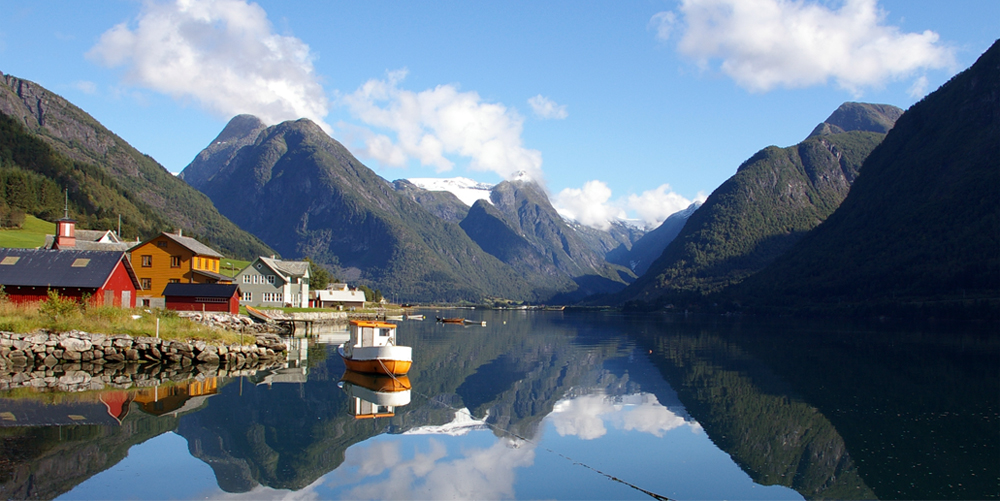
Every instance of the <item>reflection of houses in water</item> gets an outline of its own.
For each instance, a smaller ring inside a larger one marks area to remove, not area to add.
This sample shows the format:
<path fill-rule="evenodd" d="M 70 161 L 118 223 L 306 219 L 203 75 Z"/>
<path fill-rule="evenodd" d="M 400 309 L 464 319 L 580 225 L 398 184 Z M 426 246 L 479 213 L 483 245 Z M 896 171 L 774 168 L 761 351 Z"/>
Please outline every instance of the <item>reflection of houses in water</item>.
<path fill-rule="evenodd" d="M 250 380 L 257 385 L 265 384 L 269 386 L 275 383 L 305 383 L 308 379 L 308 338 L 300 338 L 288 337 L 283 340 L 286 347 L 286 362 L 282 368 L 270 369 L 263 371 L 258 371 Z"/>
<path fill-rule="evenodd" d="M 202 381 L 192 380 L 174 385 L 160 387 L 144 388 L 136 391 L 134 400 L 144 412 L 156 416 L 160 416 L 168 413 L 179 414 L 195 409 L 203 405 L 207 399 L 218 392 L 218 377 L 210 377 Z"/>
<path fill-rule="evenodd" d="M 134 396 L 129 392 L 121 390 L 88 395 L 71 402 L 49 403 L 29 398 L 13 399 L 0 399 L 0 427 L 94 425 L 119 426 L 128 413 Z"/>
<path fill-rule="evenodd" d="M 155 416 L 171 413 L 175 415 L 201 407 L 207 399 L 218 392 L 218 378 L 212 377 L 202 380 L 191 380 L 172 385 L 135 389 L 73 394 L 63 397 L 63 401 L 47 402 L 42 398 L 0 399 L 0 427 L 31 426 L 58 426 L 91 425 L 120 426 L 130 411 L 132 403 L 136 403 L 142 411 Z"/>
<path fill-rule="evenodd" d="M 395 416 L 395 408 L 404 406 L 410 403 L 411 386 L 408 376 L 393 376 L 346 371 L 338 384 L 349 396 L 353 397 L 352 405 L 355 419 L 390 417 Z"/>
<path fill-rule="evenodd" d="M 337 346 L 346 342 L 350 339 L 350 334 L 347 323 L 332 323 L 320 324 L 318 323 L 313 326 L 312 333 L 316 343 L 321 344 L 331 344 Z"/>

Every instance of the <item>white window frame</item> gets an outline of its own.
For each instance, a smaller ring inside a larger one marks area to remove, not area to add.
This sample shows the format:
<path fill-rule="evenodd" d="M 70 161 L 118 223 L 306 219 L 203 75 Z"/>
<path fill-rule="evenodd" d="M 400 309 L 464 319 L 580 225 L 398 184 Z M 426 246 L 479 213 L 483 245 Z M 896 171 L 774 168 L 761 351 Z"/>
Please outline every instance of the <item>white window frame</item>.
<path fill-rule="evenodd" d="M 249 302 L 253 300 L 253 293 L 249 291 L 243 291 L 241 300 Z"/>

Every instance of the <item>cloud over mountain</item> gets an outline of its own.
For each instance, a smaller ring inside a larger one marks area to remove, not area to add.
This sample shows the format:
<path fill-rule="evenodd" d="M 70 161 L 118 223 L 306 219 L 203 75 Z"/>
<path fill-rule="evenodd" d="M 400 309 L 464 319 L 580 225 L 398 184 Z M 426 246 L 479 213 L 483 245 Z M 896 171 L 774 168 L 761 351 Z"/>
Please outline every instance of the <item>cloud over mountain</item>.
<path fill-rule="evenodd" d="M 604 181 L 592 180 L 585 183 L 582 188 L 565 188 L 554 197 L 552 203 L 562 215 L 587 226 L 603 230 L 609 229 L 613 221 L 626 217 L 626 209 L 633 210 L 649 229 L 655 228 L 669 216 L 686 208 L 694 201 L 704 201 L 706 196 L 700 193 L 694 200 L 690 200 L 672 191 L 670 185 L 664 184 L 654 189 L 645 191 L 640 194 L 630 194 L 626 197 L 612 200 L 612 191 Z"/>
<path fill-rule="evenodd" d="M 386 165 L 403 166 L 413 158 L 425 165 L 433 166 L 440 172 L 450 170 L 455 164 L 448 156 L 456 155 L 470 159 L 469 167 L 474 170 L 494 172 L 507 179 L 521 170 L 534 179 L 541 179 L 542 155 L 538 150 L 525 148 L 522 141 L 523 119 L 516 111 L 498 103 L 485 102 L 475 91 L 461 92 L 455 85 L 439 85 L 432 89 L 416 92 L 399 87 L 407 73 L 406 69 L 389 72 L 385 80 L 371 79 L 352 93 L 341 97 L 354 116 L 367 126 L 377 130 L 343 125 L 355 139 L 364 154 Z"/>
<path fill-rule="evenodd" d="M 265 12 L 259 5 L 239 0 L 195 1 L 178 0 L 164 3 L 144 2 L 141 13 L 131 22 L 121 23 L 106 31 L 87 54 L 89 58 L 110 67 L 125 67 L 125 82 L 169 95 L 176 99 L 192 99 L 213 113 L 226 118 L 243 113 L 252 114 L 271 124 L 290 119 L 309 118 L 329 130 L 322 120 L 328 113 L 328 99 L 314 71 L 309 46 L 297 38 L 275 34 Z"/>
<path fill-rule="evenodd" d="M 832 79 L 840 87 L 856 95 L 866 88 L 878 87 L 891 80 L 905 79 L 930 69 L 947 69 L 955 66 L 953 50 L 939 43 L 939 34 L 929 30 L 921 33 L 902 33 L 898 27 L 885 24 L 887 13 L 877 6 L 876 0 L 846 0 L 839 9 L 833 10 L 824 3 L 783 0 L 683 0 L 677 12 L 662 12 L 653 16 L 651 23 L 659 40 L 668 40 L 676 32 L 681 32 L 677 51 L 696 60 L 701 67 L 708 68 L 718 59 L 721 71 L 731 77 L 741 86 L 753 92 L 766 92 L 778 87 L 797 88 L 823 84 Z"/>

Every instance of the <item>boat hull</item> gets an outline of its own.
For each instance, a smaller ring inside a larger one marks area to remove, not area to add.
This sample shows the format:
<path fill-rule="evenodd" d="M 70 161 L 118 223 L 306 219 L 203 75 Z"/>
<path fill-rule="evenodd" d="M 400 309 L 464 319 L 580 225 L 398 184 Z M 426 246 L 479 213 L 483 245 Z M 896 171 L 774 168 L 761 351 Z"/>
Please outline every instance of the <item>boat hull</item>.
<path fill-rule="evenodd" d="M 356 372 L 392 375 L 405 375 L 409 370 L 412 364 L 412 348 L 403 346 L 359 347 L 354 347 L 350 357 L 345 354 L 343 344 L 338 348 L 338 352 L 344 360 L 345 366 L 348 370 Z"/>

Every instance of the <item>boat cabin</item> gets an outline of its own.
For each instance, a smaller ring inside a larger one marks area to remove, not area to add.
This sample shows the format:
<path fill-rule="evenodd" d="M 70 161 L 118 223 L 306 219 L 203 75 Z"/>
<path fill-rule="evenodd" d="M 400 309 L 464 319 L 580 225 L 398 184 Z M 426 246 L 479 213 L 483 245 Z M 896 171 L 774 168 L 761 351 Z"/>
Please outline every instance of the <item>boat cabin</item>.
<path fill-rule="evenodd" d="M 371 347 L 392 346 L 396 346 L 396 325 L 391 323 L 376 321 L 350 321 L 350 340 L 345 346 L 345 350 L 350 357 L 350 348 L 359 347 Z"/>

